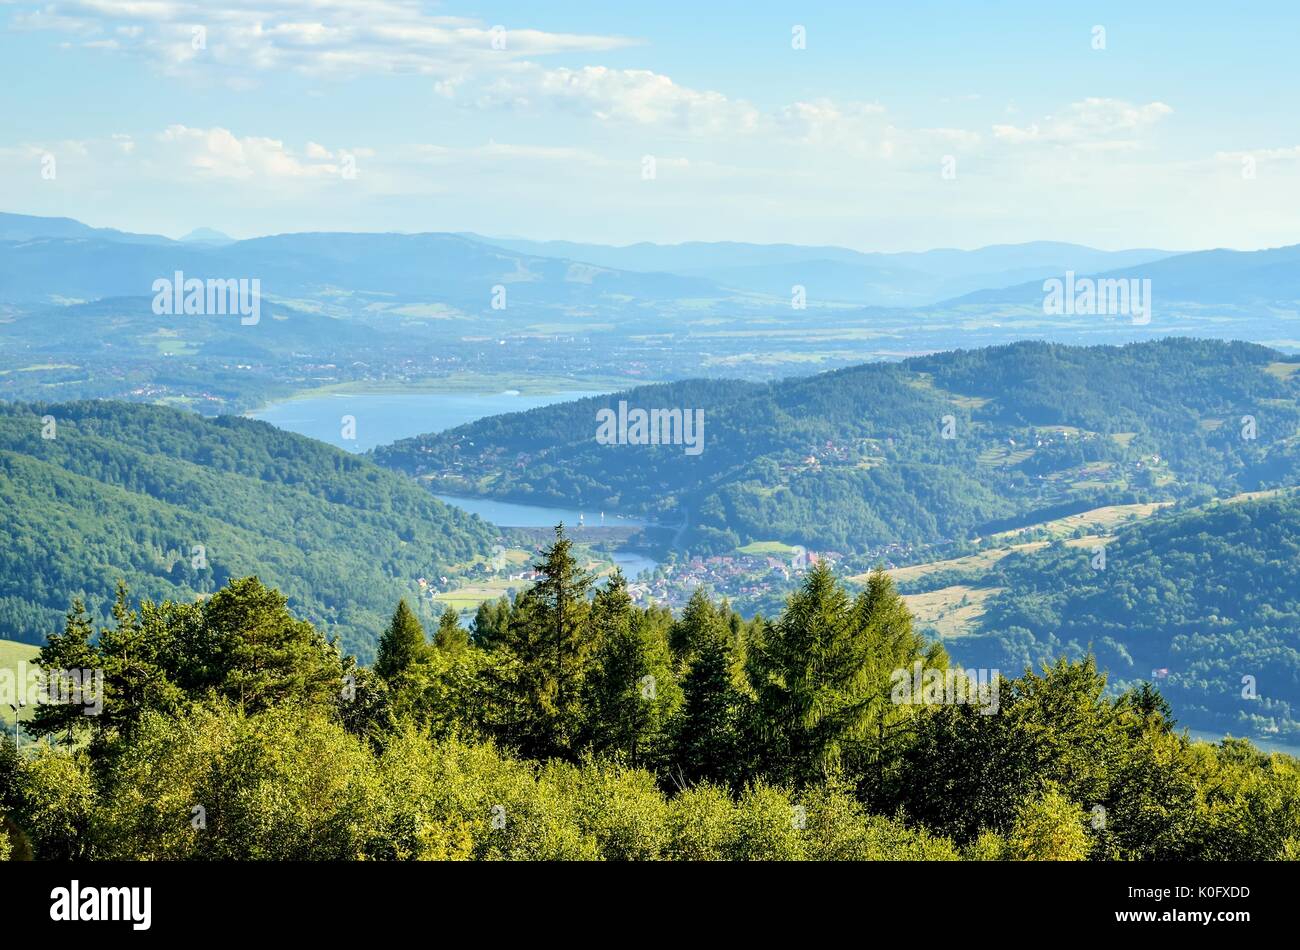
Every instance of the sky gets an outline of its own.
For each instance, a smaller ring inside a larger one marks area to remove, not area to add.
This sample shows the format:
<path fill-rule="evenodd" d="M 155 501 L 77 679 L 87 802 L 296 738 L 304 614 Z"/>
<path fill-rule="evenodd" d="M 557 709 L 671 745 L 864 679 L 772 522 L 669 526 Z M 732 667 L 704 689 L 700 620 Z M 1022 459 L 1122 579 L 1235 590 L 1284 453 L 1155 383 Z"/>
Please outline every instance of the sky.
<path fill-rule="evenodd" d="M 1108 248 L 1258 248 L 1300 243 L 1300 126 L 1298 122 L 1300 5 L 1270 1 L 1226 8 L 1222 3 L 848 2 L 463 3 L 396 0 L 87 0 L 40 3 L 0 0 L 0 210 L 173 236 L 208 226 L 239 238 L 294 231 L 448 231 L 616 244 L 721 240 L 840 245 L 871 252 L 1056 240 Z"/>

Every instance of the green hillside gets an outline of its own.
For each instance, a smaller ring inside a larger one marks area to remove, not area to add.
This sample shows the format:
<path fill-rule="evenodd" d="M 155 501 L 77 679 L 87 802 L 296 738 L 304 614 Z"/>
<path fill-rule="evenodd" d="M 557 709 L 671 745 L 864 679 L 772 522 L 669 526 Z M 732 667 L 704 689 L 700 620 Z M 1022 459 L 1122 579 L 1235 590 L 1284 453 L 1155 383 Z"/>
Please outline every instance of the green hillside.
<path fill-rule="evenodd" d="M 366 658 L 397 599 L 414 594 L 418 577 L 443 575 L 489 551 L 496 531 L 484 522 L 441 504 L 406 479 L 332 447 L 236 416 L 211 419 L 167 408 L 104 402 L 0 405 L 0 634 L 32 644 L 59 626 L 73 596 L 83 596 L 92 612 L 104 616 L 118 579 L 126 580 L 134 596 L 190 600 L 220 588 L 228 579 L 254 573 L 284 591 L 295 610 Z M 55 419 L 54 439 L 42 438 L 44 416 Z"/>
<path fill-rule="evenodd" d="M 9 670 L 17 671 L 19 662 L 25 660 L 31 663 L 39 649 L 29 644 L 4 639 L 0 639 L 0 671 Z M 0 701 L 0 724 L 12 728 L 13 722 L 13 713 L 7 702 Z M 31 711 L 23 711 L 23 718 L 24 722 L 28 717 Z"/>
<path fill-rule="evenodd" d="M 1300 421 L 1300 363 L 1253 344 L 1171 339 L 1119 347 L 1075 347 L 1033 342 L 874 364 L 769 384 L 697 381 L 660 385 L 484 420 L 439 434 L 407 439 L 375 451 L 377 462 L 424 477 L 441 490 L 641 513 L 669 525 L 688 524 L 681 542 L 693 551 L 722 552 L 763 540 L 849 551 L 959 541 L 1106 505 L 1208 497 L 1296 482 Z M 704 451 L 689 456 L 682 445 L 607 445 L 596 442 L 596 412 L 625 400 L 630 408 L 704 410 Z"/>
<path fill-rule="evenodd" d="M 1300 736 L 1300 567 L 1300 493 L 1288 492 L 1274 496 L 1213 504 L 1188 510 L 1166 512 L 1121 530 L 1104 546 L 1105 564 L 1099 569 L 1095 546 L 1055 542 L 1045 547 L 1014 552 L 967 579 L 989 594 L 968 634 L 948 643 L 956 656 L 969 665 L 1000 668 L 1012 674 L 1065 655 L 1079 656 L 1091 648 L 1117 688 L 1153 681 L 1171 703 L 1179 719 L 1198 728 L 1270 738 L 1293 744 Z M 944 587 L 956 579 L 950 571 L 910 585 L 911 591 Z"/>

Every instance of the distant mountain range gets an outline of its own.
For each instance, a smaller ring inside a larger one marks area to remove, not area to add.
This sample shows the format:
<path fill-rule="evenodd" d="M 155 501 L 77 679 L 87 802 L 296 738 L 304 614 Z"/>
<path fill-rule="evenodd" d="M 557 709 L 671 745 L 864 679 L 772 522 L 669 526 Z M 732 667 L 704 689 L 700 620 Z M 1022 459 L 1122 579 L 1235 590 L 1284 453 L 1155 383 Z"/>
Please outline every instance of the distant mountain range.
<path fill-rule="evenodd" d="M 1291 304 L 1293 309 L 1300 304 L 1300 244 L 1249 252 L 1220 249 L 1181 254 L 1132 266 L 1097 268 L 1071 268 L 1079 275 L 1092 274 L 1101 278 L 1150 279 L 1157 309 L 1161 300 L 1208 305 Z M 956 305 L 1033 305 L 1042 302 L 1044 293 L 1041 281 L 1033 281 L 1010 286 L 978 291 L 949 302 Z M 1046 276 L 1062 277 L 1064 270 Z"/>
<path fill-rule="evenodd" d="M 471 238 L 523 253 L 567 258 L 625 270 L 674 273 L 704 278 L 729 289 L 788 298 L 795 283 L 806 286 L 810 299 L 883 306 L 922 306 L 980 289 L 1004 287 L 1065 272 L 1092 273 L 1136 266 L 1171 256 L 1174 252 L 1151 249 L 1104 251 L 1074 244 L 1046 242 L 990 246 L 973 250 L 939 249 L 922 252 L 865 253 L 834 246 L 763 245 L 728 242 L 690 242 L 673 245 L 642 243 L 617 247 L 569 242 L 490 238 L 470 234 Z"/>
<path fill-rule="evenodd" d="M 171 239 L 158 235 L 135 234 L 109 228 L 95 228 L 70 218 L 56 218 L 0 213 L 0 241 L 9 242 L 27 241 L 39 238 L 87 238 L 138 244 L 172 244 Z"/>
<path fill-rule="evenodd" d="M 382 300 L 416 300 L 470 310 L 491 308 L 493 286 L 507 287 L 507 305 L 554 307 L 615 305 L 627 301 L 730 301 L 751 307 L 761 300 L 788 306 L 795 285 L 805 288 L 808 307 L 985 308 L 1032 306 L 1043 299 L 1042 281 L 1066 274 L 1151 278 L 1156 299 L 1170 303 L 1248 306 L 1294 303 L 1300 296 L 1300 245 L 1253 252 L 1213 250 L 1182 253 L 1146 248 L 1106 251 L 1069 243 L 1047 242 L 896 253 L 865 253 L 841 247 L 702 242 L 616 246 L 489 237 L 471 233 L 293 233 L 236 241 L 218 231 L 201 227 L 180 240 L 88 226 L 74 220 L 0 213 L 0 302 L 48 303 L 143 295 L 156 277 L 180 270 L 192 275 L 258 277 L 271 299 L 352 297 L 357 308 Z"/>
<path fill-rule="evenodd" d="M 22 236 L 0 243 L 0 301 L 29 303 L 74 302 L 152 294 L 153 281 L 181 272 L 195 278 L 258 278 L 268 299 L 317 298 L 351 294 L 367 303 L 389 299 L 435 301 L 463 308 L 491 310 L 496 286 L 506 287 L 505 306 L 549 305 L 596 301 L 605 296 L 668 299 L 697 296 L 723 297 L 721 290 L 700 278 L 618 271 L 578 262 L 530 256 L 448 234 L 291 234 L 235 242 L 146 240 L 133 235 L 107 235 L 89 228 L 84 233 L 60 224 L 61 235 L 37 235 L 15 228 Z"/>

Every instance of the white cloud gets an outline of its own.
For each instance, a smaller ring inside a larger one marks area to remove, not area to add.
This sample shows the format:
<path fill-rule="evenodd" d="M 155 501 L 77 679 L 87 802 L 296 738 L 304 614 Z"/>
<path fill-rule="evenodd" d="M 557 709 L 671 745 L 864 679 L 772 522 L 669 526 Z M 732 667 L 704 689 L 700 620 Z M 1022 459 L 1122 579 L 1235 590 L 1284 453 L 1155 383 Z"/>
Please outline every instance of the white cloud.
<path fill-rule="evenodd" d="M 279 140 L 262 137 L 238 137 L 227 129 L 218 127 L 202 129 L 173 124 L 158 136 L 162 154 L 178 168 L 191 170 L 201 178 L 278 180 L 287 179 L 338 178 L 341 173 L 340 165 L 309 154 L 299 157 Z"/>
<path fill-rule="evenodd" d="M 700 134 L 727 134 L 752 131 L 760 124 L 760 112 L 745 101 L 731 99 L 719 92 L 698 90 L 675 83 L 670 77 L 649 70 L 608 68 L 603 66 L 547 69 L 522 63 L 486 85 L 473 101 L 480 107 L 534 108 L 542 107 L 572 110 L 591 115 L 602 121 L 624 121 L 642 125 L 656 125 Z"/>
<path fill-rule="evenodd" d="M 1060 116 L 1048 116 L 1027 126 L 1000 124 L 993 126 L 993 134 L 996 139 L 1011 145 L 1043 144 L 1047 145 L 1099 149 L 1130 148 L 1137 146 L 1139 136 L 1156 123 L 1173 112 L 1172 107 L 1158 101 L 1138 106 L 1122 100 L 1107 98 L 1089 98 L 1071 104 Z"/>
<path fill-rule="evenodd" d="M 208 68 L 261 72 L 281 68 L 316 75 L 415 73 L 452 78 L 464 69 L 548 54 L 609 51 L 633 44 L 625 37 L 551 32 L 506 26 L 503 32 L 475 19 L 431 15 L 418 0 L 226 0 L 217 4 L 196 0 L 55 0 L 13 17 L 19 28 L 50 30 L 73 35 L 82 46 L 117 49 L 151 58 L 165 71 Z"/>

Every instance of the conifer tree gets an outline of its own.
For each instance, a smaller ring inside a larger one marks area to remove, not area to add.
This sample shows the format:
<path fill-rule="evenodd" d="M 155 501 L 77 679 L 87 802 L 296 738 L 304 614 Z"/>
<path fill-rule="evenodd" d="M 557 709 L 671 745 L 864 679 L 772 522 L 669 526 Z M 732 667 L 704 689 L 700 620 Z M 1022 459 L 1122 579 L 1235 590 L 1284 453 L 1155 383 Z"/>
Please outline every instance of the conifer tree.
<path fill-rule="evenodd" d="M 591 615 L 592 636 L 596 644 L 592 672 L 587 683 L 586 718 L 586 744 L 598 751 L 622 751 L 634 765 L 650 765 L 658 758 L 666 741 L 665 729 L 681 697 L 675 681 L 665 630 L 658 617 L 633 608 L 624 577 L 617 569 L 593 600 Z"/>
<path fill-rule="evenodd" d="M 124 582 L 119 582 L 112 611 L 115 626 L 101 629 L 98 641 L 99 664 L 103 671 L 103 710 L 95 719 L 94 726 L 101 739 L 113 731 L 128 733 L 148 710 L 169 711 L 175 709 L 182 693 L 170 679 L 166 666 L 171 652 L 168 631 L 145 627 L 138 612 L 131 608 L 128 590 Z"/>
<path fill-rule="evenodd" d="M 860 758 L 880 739 L 884 722 L 907 713 L 894 709 L 889 696 L 892 670 L 909 665 L 920 653 L 923 643 L 912 630 L 910 614 L 884 571 L 874 571 L 866 590 L 853 603 L 824 563 L 817 564 L 799 590 L 792 594 L 779 621 L 767 625 L 755 646 L 752 668 L 758 701 L 759 733 L 771 775 L 800 783 L 817 780 L 848 757 Z M 941 662 L 937 654 L 928 662 Z"/>
<path fill-rule="evenodd" d="M 66 616 L 63 632 L 49 634 L 38 656 L 37 662 L 47 678 L 58 675 L 57 671 L 91 671 L 91 685 L 96 671 L 102 672 L 102 662 L 98 650 L 92 646 L 93 627 L 81 598 L 76 598 Z M 90 726 L 90 718 L 84 715 L 84 704 L 60 703 L 38 705 L 31 721 L 24 725 L 28 732 L 36 736 L 63 734 L 71 740 L 77 727 Z"/>
<path fill-rule="evenodd" d="M 534 569 L 542 576 L 517 599 L 504 645 L 511 656 L 502 685 L 507 693 L 506 703 L 513 712 L 509 738 L 529 757 L 571 756 L 580 744 L 583 716 L 584 681 L 588 673 L 594 645 L 590 636 L 588 594 L 594 579 L 578 565 L 572 554 L 572 543 L 561 524 L 556 527 L 554 544 L 544 550 Z"/>
<path fill-rule="evenodd" d="M 294 617 L 283 594 L 262 584 L 256 575 L 232 580 L 203 605 L 203 621 L 206 637 L 213 644 L 214 672 L 218 691 L 251 712 L 279 703 L 332 704 L 343 685 L 343 664 L 338 649 L 309 623 Z"/>
<path fill-rule="evenodd" d="M 376 673 L 390 684 L 422 659 L 428 647 L 424 630 L 418 619 L 402 598 L 396 609 L 387 629 L 382 635 L 378 646 L 374 668 Z"/>
<path fill-rule="evenodd" d="M 508 597 L 504 594 L 495 601 L 483 601 L 478 606 L 472 626 L 472 639 L 475 645 L 485 649 L 493 649 L 506 639 L 509 627 L 512 605 Z"/>
<path fill-rule="evenodd" d="M 688 667 L 701 640 L 708 637 L 719 619 L 719 612 L 702 587 L 697 587 L 691 595 L 679 621 L 673 624 L 670 633 L 670 642 L 673 653 L 681 669 Z"/>
<path fill-rule="evenodd" d="M 446 605 L 441 615 L 438 628 L 435 634 L 434 646 L 445 653 L 450 654 L 456 654 L 468 648 L 469 644 L 469 632 L 461 626 L 458 613 L 450 605 Z"/>
<path fill-rule="evenodd" d="M 682 683 L 683 699 L 682 712 L 675 724 L 674 774 L 690 782 L 707 781 L 722 784 L 737 784 L 743 776 L 741 722 L 742 698 L 733 681 L 733 665 L 729 626 L 716 614 L 713 621 L 693 632 L 692 658 Z"/>

